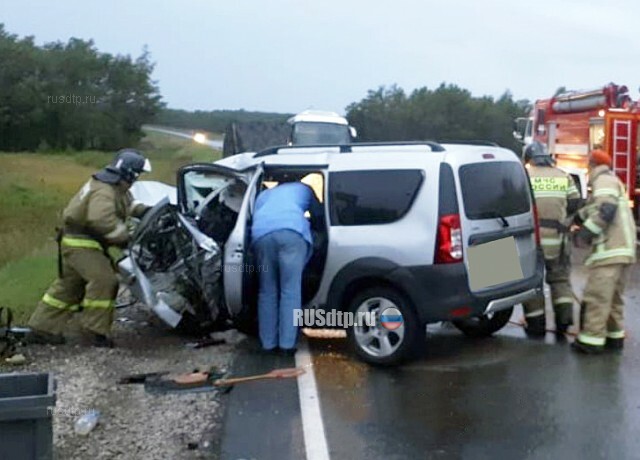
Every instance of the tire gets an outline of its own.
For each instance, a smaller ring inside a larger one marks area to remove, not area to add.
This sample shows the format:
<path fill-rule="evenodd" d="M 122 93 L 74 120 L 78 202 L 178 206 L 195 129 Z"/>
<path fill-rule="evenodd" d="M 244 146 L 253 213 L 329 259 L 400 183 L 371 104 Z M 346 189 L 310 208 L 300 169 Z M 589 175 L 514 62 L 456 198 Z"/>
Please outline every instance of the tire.
<path fill-rule="evenodd" d="M 204 323 L 196 318 L 195 316 L 190 313 L 186 312 L 178 324 L 175 329 L 178 334 L 187 337 L 202 337 L 216 330 L 216 326 L 213 322 Z"/>
<path fill-rule="evenodd" d="M 420 323 L 413 306 L 404 296 L 394 289 L 386 287 L 370 287 L 355 295 L 349 306 L 349 311 L 354 313 L 354 320 L 359 321 L 358 313 L 367 311 L 376 313 L 376 325 L 371 327 L 365 326 L 352 326 L 347 331 L 350 346 L 360 359 L 372 365 L 390 366 L 400 364 L 412 356 L 418 345 L 422 345 L 425 338 L 425 326 Z M 397 329 L 391 329 L 382 325 L 380 315 L 389 308 L 394 308 L 398 310 L 401 316 L 402 323 Z"/>
<path fill-rule="evenodd" d="M 454 326 L 466 335 L 466 336 L 474 338 L 483 338 L 489 336 L 503 328 L 508 322 L 513 312 L 514 306 L 497 312 L 490 315 L 483 315 L 479 317 L 475 317 L 457 320 L 453 321 Z"/>
<path fill-rule="evenodd" d="M 246 307 L 234 320 L 234 325 L 237 330 L 243 333 L 252 337 L 259 337 L 259 329 L 258 316 L 257 309 L 252 307 Z"/>

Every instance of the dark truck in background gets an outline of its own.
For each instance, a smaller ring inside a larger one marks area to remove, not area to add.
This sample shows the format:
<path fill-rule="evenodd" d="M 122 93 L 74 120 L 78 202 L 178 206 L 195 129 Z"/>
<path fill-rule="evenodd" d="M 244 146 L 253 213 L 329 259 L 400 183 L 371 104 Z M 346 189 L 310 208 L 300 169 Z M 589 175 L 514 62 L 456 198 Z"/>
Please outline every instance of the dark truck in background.
<path fill-rule="evenodd" d="M 272 146 L 295 145 L 331 145 L 350 144 L 357 136 L 355 128 L 351 127 L 345 118 L 333 112 L 306 110 L 290 118 L 285 122 L 236 122 L 229 124 L 225 131 L 223 146 L 223 158 L 240 153 L 252 151 L 257 152 Z"/>

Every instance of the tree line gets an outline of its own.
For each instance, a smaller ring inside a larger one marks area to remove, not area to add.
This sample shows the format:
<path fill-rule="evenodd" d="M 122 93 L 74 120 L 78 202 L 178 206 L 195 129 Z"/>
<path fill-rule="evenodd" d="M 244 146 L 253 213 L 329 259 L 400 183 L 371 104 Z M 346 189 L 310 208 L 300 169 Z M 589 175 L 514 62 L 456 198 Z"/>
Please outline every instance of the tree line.
<path fill-rule="evenodd" d="M 531 108 L 528 100 L 514 101 L 510 93 L 506 92 L 496 100 L 489 96 L 473 97 L 470 92 L 455 85 L 443 83 L 435 89 L 419 88 L 407 95 L 403 89 L 397 86 L 381 87 L 375 90 L 370 90 L 365 98 L 348 106 L 346 115 L 351 124 L 358 129 L 359 141 L 394 141 L 433 140 L 442 142 L 451 141 L 490 141 L 511 149 L 516 150 L 520 148 L 512 136 L 513 122 L 516 117 L 526 116 Z"/>
<path fill-rule="evenodd" d="M 435 89 L 419 88 L 408 94 L 398 86 L 383 87 L 368 91 L 367 96 L 360 101 L 350 104 L 346 109 L 346 115 L 349 121 L 358 131 L 358 141 L 407 141 L 416 140 L 457 141 L 489 141 L 517 151 L 521 148 L 512 136 L 514 118 L 528 115 L 531 106 L 528 100 L 515 101 L 510 93 L 506 92 L 497 99 L 488 96 L 474 97 L 470 92 L 455 85 L 443 83 Z M 190 112 L 183 110 L 165 109 L 160 111 L 154 123 L 183 128 L 222 132 L 231 122 L 284 122 L 291 114 L 223 110 Z"/>
<path fill-rule="evenodd" d="M 160 91 L 151 77 L 153 66 L 146 48 L 138 58 L 99 52 L 92 41 L 72 38 L 67 43 L 57 42 L 36 46 L 33 37 L 20 38 L 7 32 L 0 23 L 0 150 L 9 151 L 61 149 L 87 149 L 112 150 L 135 144 L 142 136 L 141 125 L 154 117 L 162 106 Z"/>

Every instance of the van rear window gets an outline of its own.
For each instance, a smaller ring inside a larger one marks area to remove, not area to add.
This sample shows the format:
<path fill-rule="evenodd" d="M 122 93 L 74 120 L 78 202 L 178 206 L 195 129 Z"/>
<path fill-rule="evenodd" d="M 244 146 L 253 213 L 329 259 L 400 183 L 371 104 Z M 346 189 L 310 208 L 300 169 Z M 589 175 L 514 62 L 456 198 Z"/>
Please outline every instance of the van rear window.
<path fill-rule="evenodd" d="M 501 216 L 506 217 L 526 213 L 530 208 L 530 188 L 528 179 L 523 167 L 520 163 L 512 162 L 490 162 L 486 163 L 475 163 L 462 166 L 459 171 L 466 216 L 470 219 L 484 219 Z"/>

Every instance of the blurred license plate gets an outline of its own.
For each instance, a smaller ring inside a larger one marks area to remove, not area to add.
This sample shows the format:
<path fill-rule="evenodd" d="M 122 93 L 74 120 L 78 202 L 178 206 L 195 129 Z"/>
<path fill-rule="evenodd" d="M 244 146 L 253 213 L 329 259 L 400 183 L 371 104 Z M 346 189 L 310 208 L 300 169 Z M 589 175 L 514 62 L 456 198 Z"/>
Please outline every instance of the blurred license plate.
<path fill-rule="evenodd" d="M 469 246 L 467 251 L 470 287 L 474 291 L 501 284 L 520 280 L 524 278 L 514 236 L 501 239 L 473 246 Z"/>

